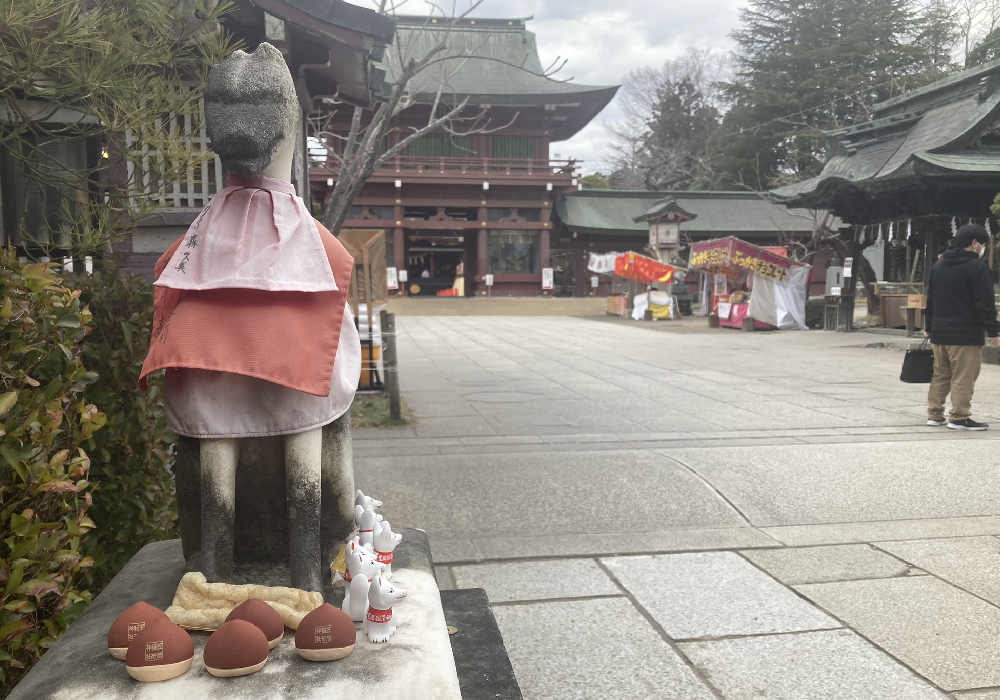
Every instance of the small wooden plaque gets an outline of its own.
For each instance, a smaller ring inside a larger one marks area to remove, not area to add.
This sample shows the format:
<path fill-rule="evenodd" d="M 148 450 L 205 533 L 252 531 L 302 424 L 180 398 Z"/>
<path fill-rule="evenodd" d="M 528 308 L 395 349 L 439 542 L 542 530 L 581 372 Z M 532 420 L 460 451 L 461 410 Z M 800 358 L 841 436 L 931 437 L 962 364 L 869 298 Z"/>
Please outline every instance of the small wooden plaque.
<path fill-rule="evenodd" d="M 907 297 L 907 307 L 912 308 L 926 308 L 926 295 L 914 294 L 909 294 Z"/>

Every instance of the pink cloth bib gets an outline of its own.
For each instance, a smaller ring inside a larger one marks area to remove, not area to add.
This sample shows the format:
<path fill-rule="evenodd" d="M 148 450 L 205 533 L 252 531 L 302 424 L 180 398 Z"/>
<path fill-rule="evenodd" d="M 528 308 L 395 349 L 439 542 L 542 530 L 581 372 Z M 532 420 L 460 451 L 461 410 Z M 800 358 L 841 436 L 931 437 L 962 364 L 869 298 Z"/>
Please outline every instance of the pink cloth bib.
<path fill-rule="evenodd" d="M 231 176 L 227 187 L 216 194 L 190 227 L 179 246 L 155 282 L 156 286 L 180 290 L 203 290 L 233 288 L 272 291 L 327 292 L 338 290 L 316 223 L 290 183 L 262 176 L 249 180 Z"/>

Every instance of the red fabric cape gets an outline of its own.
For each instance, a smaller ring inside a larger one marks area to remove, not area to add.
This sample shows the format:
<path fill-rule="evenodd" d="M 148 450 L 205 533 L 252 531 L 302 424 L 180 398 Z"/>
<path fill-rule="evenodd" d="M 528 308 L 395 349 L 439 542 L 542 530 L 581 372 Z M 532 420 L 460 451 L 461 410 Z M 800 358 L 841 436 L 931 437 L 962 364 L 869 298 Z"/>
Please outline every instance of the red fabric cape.
<path fill-rule="evenodd" d="M 192 368 L 227 372 L 255 377 L 316 396 L 328 396 L 339 342 L 354 260 L 341 243 L 317 221 L 317 226 L 339 291 L 324 292 L 281 292 L 245 289 L 179 290 L 156 286 L 154 292 L 154 318 L 150 349 L 141 371 L 140 386 L 146 388 L 145 376 L 154 371 L 167 368 Z M 183 236 L 161 256 L 156 266 L 154 275 L 158 278 L 182 241 Z"/>

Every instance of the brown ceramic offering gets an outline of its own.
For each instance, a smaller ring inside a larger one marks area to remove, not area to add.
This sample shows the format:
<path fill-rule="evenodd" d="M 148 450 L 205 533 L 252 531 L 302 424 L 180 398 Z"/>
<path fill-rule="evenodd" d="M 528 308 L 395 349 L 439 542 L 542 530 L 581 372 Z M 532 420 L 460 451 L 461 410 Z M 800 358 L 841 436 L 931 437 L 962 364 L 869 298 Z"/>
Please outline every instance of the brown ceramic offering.
<path fill-rule="evenodd" d="M 264 634 L 268 641 L 268 648 L 273 649 L 279 644 L 284 634 L 284 624 L 280 616 L 272 607 L 262 600 L 252 598 L 245 601 L 234 609 L 226 619 L 226 622 L 236 619 L 247 621 L 259 628 Z"/>
<path fill-rule="evenodd" d="M 267 661 L 269 651 L 267 639 L 263 631 L 250 622 L 240 619 L 233 619 L 225 623 L 209 637 L 204 647 L 203 658 L 206 668 L 210 674 L 219 677 L 231 677 L 251 674 L 261 669 Z"/>
<path fill-rule="evenodd" d="M 346 657 L 354 650 L 356 641 L 356 630 L 353 622 L 347 613 L 329 604 L 324 604 L 304 616 L 295 633 L 295 643 L 297 651 L 302 658 L 312 661 L 332 661 Z"/>
<path fill-rule="evenodd" d="M 165 618 L 148 623 L 131 641 L 126 652 L 126 670 L 134 679 L 144 682 L 154 682 L 167 680 L 181 675 L 189 669 L 195 656 L 193 642 L 188 632 Z"/>
<path fill-rule="evenodd" d="M 157 620 L 166 620 L 167 617 L 164 612 L 144 602 L 138 602 L 124 611 L 113 623 L 108 633 L 108 646 L 110 654 L 116 659 L 125 660 L 128 646 L 132 639 L 148 625 Z"/>

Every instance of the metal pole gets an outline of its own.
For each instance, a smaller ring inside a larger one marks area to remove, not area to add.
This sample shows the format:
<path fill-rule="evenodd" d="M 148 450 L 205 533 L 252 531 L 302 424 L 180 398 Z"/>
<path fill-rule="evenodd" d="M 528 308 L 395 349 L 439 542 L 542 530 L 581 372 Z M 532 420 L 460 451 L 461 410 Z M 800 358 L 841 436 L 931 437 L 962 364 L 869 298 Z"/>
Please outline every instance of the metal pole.
<path fill-rule="evenodd" d="M 389 396 L 391 419 L 396 420 L 401 420 L 400 394 L 397 361 L 395 318 L 393 313 L 382 310 L 380 316 L 383 349 L 384 379 L 386 390 Z"/>

